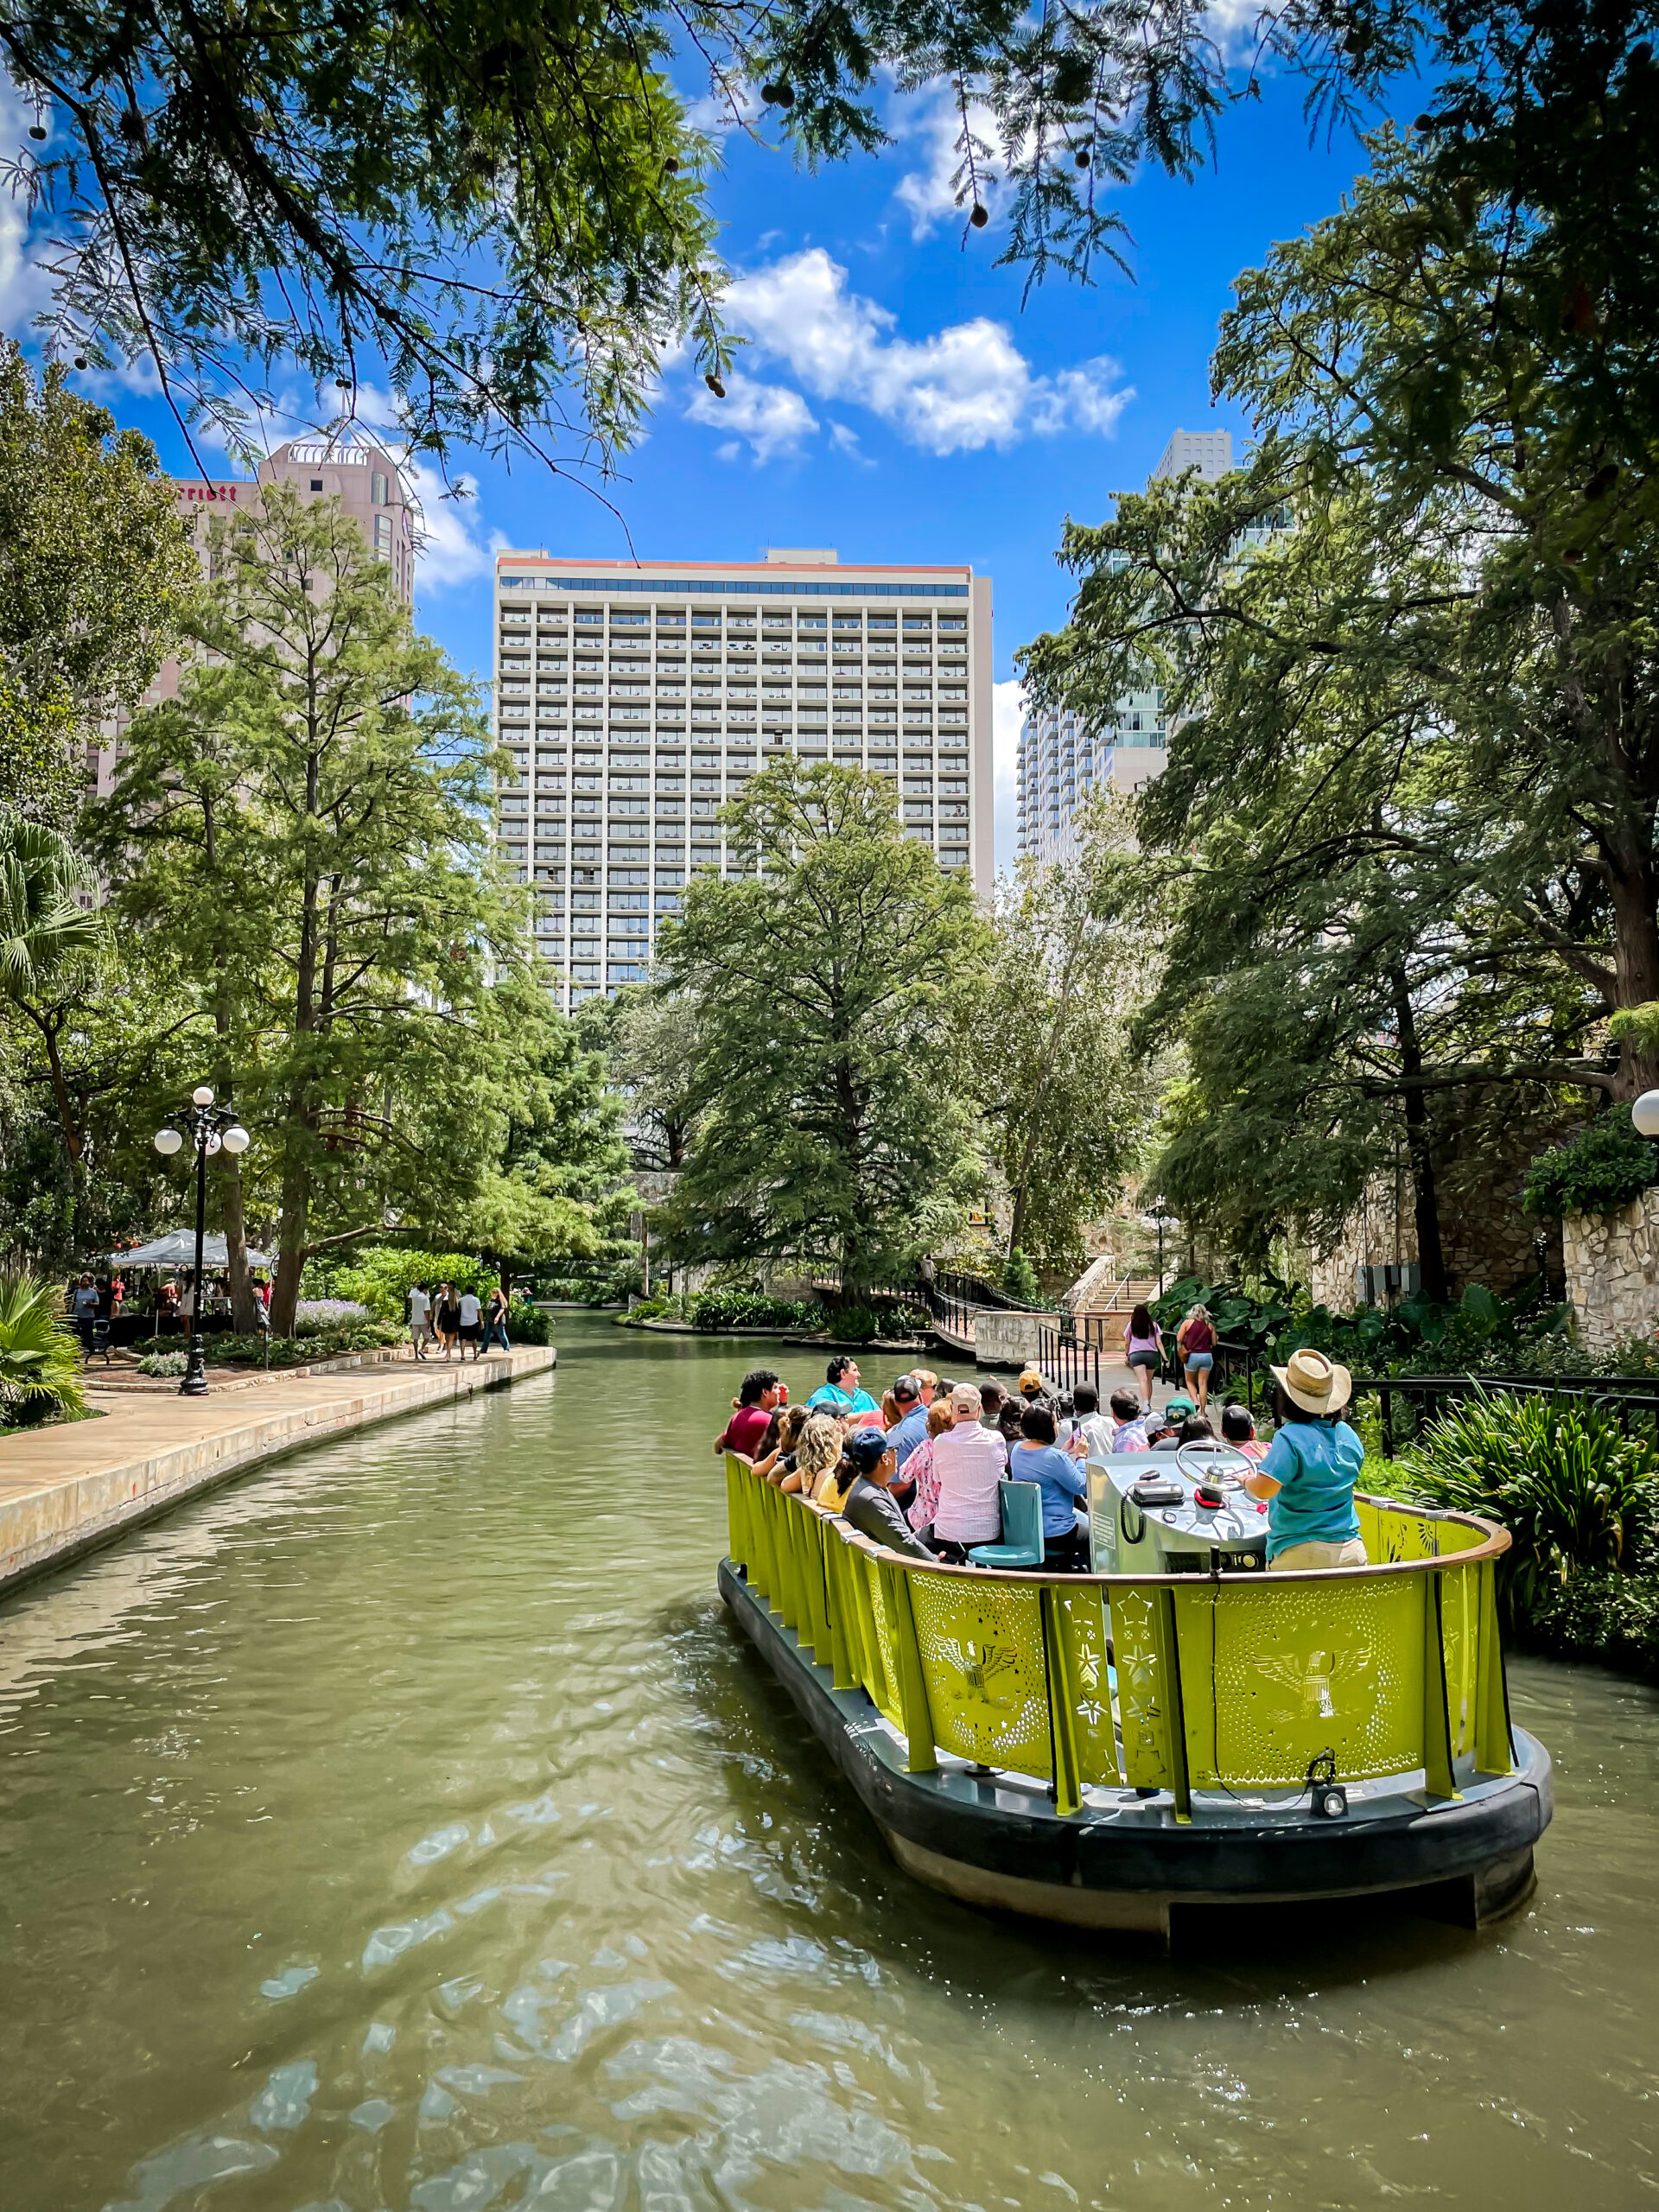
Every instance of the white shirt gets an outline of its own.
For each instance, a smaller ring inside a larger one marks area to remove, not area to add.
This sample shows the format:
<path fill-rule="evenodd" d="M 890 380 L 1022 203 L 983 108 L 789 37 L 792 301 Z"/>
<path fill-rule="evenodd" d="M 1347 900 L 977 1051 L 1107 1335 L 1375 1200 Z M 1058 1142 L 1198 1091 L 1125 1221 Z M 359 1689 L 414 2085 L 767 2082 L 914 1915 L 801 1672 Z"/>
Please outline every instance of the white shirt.
<path fill-rule="evenodd" d="M 480 1301 L 475 1294 L 468 1291 L 461 1294 L 459 1304 L 461 1325 L 469 1327 L 478 1325 L 482 1309 Z"/>
<path fill-rule="evenodd" d="M 1097 1412 L 1083 1417 L 1077 1422 L 1073 1445 L 1073 1455 L 1086 1459 L 1103 1460 L 1110 1456 L 1116 1424 L 1107 1413 Z"/>
<path fill-rule="evenodd" d="M 997 1541 L 1000 1538 L 1001 1520 L 999 1485 L 1007 1464 L 1001 1440 L 996 1433 L 970 1421 L 943 1433 L 933 1442 L 933 1465 L 940 1483 L 939 1500 L 932 1524 L 936 1539 L 963 1544 Z"/>
<path fill-rule="evenodd" d="M 410 1294 L 410 1320 L 412 1326 L 423 1326 L 428 1319 L 430 1308 L 430 1298 L 422 1288 L 412 1288 Z"/>

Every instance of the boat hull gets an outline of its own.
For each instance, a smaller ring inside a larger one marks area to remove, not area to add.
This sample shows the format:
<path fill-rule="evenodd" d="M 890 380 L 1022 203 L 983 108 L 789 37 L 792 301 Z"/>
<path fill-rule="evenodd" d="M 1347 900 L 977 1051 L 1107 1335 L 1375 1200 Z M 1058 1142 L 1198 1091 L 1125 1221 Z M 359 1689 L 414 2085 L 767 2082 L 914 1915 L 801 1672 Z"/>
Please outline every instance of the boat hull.
<path fill-rule="evenodd" d="M 1282 1805 L 1258 1813 L 1232 1803 L 1179 1821 L 1167 1792 L 1147 1800 L 1131 1789 L 1092 1790 L 1078 1814 L 1059 1815 L 1041 1783 L 950 1762 L 927 1774 L 907 1771 L 906 1745 L 861 1689 L 835 1689 L 830 1673 L 750 1588 L 741 1568 L 727 1559 L 718 1570 L 721 1598 L 875 1822 L 897 1862 L 916 1878 L 980 1909 L 1168 1940 L 1184 1910 L 1393 1895 L 1437 1917 L 1476 1928 L 1503 1916 L 1524 1902 L 1533 1885 L 1533 1847 L 1551 1818 L 1551 1764 L 1541 1744 L 1516 1729 L 1514 1773 L 1472 1779 L 1455 1801 L 1431 1801 L 1422 1790 L 1370 1796 L 1344 1819 L 1327 1820 Z"/>

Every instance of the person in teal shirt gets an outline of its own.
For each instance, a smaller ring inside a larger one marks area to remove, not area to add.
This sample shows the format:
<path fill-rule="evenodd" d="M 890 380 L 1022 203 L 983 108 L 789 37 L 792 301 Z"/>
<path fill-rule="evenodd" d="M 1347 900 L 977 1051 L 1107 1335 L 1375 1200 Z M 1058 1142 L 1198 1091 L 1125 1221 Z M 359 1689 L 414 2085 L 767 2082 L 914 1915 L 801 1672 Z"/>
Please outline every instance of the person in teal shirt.
<path fill-rule="evenodd" d="M 1354 1492 L 1365 1455 L 1360 1438 L 1341 1417 L 1351 1393 L 1350 1370 L 1307 1348 L 1293 1354 L 1286 1367 L 1274 1367 L 1277 1427 L 1270 1447 L 1256 1470 L 1243 1479 L 1247 1491 L 1268 1502 L 1268 1564 L 1269 1571 L 1293 1572 L 1364 1566 L 1368 1556 L 1361 1535 Z"/>
<path fill-rule="evenodd" d="M 874 1414 L 880 1413 L 876 1400 L 860 1388 L 860 1370 L 856 1361 L 851 1355 L 836 1355 L 829 1360 L 825 1383 L 814 1391 L 807 1401 L 809 1408 L 843 1418 L 849 1414 Z"/>

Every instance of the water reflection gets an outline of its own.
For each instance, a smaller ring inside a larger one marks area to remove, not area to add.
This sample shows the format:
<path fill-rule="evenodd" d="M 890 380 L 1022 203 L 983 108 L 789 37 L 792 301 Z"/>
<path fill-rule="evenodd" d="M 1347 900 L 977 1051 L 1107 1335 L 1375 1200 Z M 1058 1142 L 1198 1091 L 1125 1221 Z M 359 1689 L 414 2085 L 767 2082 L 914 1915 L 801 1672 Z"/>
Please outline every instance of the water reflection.
<path fill-rule="evenodd" d="M 98 2206 L 300 2208 L 696 2208 L 1361 2205 L 1395 2196 L 1624 2207 L 1649 2191 L 1655 2068 L 1645 1985 L 1659 1903 L 1650 1845 L 1659 1700 L 1584 1671 L 1518 1668 L 1515 1702 L 1556 1752 L 1561 1794 L 1534 1910 L 1494 1939 L 1354 1906 L 1316 1922 L 1226 1917 L 1175 1962 L 984 1918 L 901 1877 L 777 1688 L 726 1624 L 710 1588 L 724 1498 L 710 1446 L 742 1360 L 725 1346 L 625 1338 L 601 1322 L 572 1327 L 557 1381 L 332 1446 L 195 1507 L 0 1613 L 6 2014 L 0 2199 L 10 2212 Z M 641 1448 L 609 1448 L 620 1422 L 637 1423 Z"/>

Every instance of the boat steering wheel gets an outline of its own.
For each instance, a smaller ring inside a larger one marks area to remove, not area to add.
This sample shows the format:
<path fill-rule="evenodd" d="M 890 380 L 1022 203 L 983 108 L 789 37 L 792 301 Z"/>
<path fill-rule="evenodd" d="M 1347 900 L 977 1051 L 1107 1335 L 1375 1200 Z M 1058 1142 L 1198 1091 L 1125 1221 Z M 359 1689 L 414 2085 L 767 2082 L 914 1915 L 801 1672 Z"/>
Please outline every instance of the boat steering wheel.
<path fill-rule="evenodd" d="M 1255 1463 L 1234 1446 L 1221 1440 L 1194 1440 L 1178 1446 L 1174 1455 L 1177 1470 L 1192 1483 L 1217 1491 L 1239 1488 Z M 1202 1468 L 1192 1462 L 1205 1459 L 1212 1463 L 1219 1459 L 1231 1462 L 1230 1466 Z"/>

